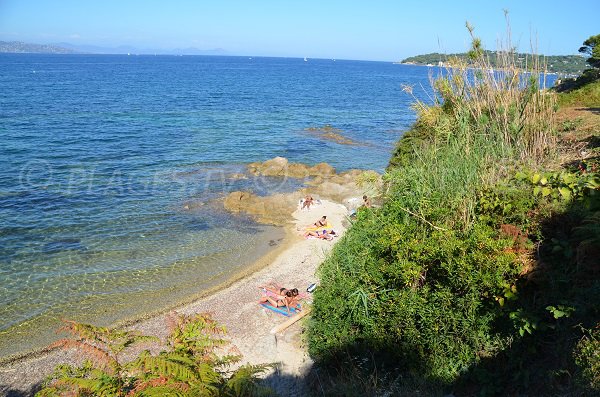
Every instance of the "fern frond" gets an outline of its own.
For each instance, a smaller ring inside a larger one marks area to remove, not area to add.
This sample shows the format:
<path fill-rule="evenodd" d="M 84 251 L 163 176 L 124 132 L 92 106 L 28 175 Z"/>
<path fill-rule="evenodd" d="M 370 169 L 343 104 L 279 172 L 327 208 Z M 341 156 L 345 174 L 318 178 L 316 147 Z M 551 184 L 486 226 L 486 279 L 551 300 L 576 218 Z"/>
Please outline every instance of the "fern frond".
<path fill-rule="evenodd" d="M 194 367 L 197 363 L 197 362 L 194 358 L 187 355 L 182 355 L 178 352 L 164 352 L 160 354 L 162 355 L 165 359 L 185 365 L 189 367 Z"/>
<path fill-rule="evenodd" d="M 150 343 L 159 342 L 160 338 L 153 336 L 144 335 L 136 333 L 132 333 L 128 335 L 125 339 L 115 345 L 113 351 L 120 352 L 126 348 L 135 345 L 145 343 Z"/>
<path fill-rule="evenodd" d="M 89 324 L 81 323 L 71 320 L 63 319 L 64 326 L 60 327 L 58 331 L 66 332 L 79 339 L 105 343 L 108 343 L 109 339 L 110 331 L 108 328 L 95 326 Z"/>
<path fill-rule="evenodd" d="M 270 388 L 260 384 L 256 376 L 265 372 L 274 366 L 273 364 L 252 365 L 248 364 L 237 369 L 226 382 L 226 387 L 230 395 L 238 397 L 263 396 L 272 396 L 276 394 Z"/>
<path fill-rule="evenodd" d="M 190 388 L 189 384 L 182 382 L 173 382 L 169 379 L 165 377 L 160 377 L 144 381 L 137 381 L 134 388 L 127 393 L 127 397 L 157 395 L 156 392 L 161 391 L 166 395 L 177 395 L 163 389 L 167 388 L 173 391 L 173 393 L 186 393 Z"/>
<path fill-rule="evenodd" d="M 117 396 L 121 395 L 119 392 L 120 385 L 116 385 L 112 383 L 108 383 L 103 379 L 99 379 L 77 378 L 73 377 L 56 380 L 51 386 L 44 389 L 41 395 L 53 395 L 52 393 L 57 392 L 59 396 L 70 395 L 78 396 L 81 395 L 87 395 L 90 393 L 95 396 Z"/>
<path fill-rule="evenodd" d="M 163 377 L 177 381 L 190 382 L 198 381 L 199 378 L 195 371 L 188 366 L 171 360 L 163 356 L 158 356 L 144 355 L 139 357 L 132 363 L 132 367 L 144 373 L 144 378 L 157 377 Z"/>
<path fill-rule="evenodd" d="M 72 348 L 76 349 L 79 354 L 86 356 L 95 367 L 102 368 L 115 368 L 118 364 L 114 358 L 106 351 L 101 348 L 96 346 L 85 340 L 62 339 L 50 345 L 50 347 L 60 347 L 64 349 L 68 349 Z"/>
<path fill-rule="evenodd" d="M 67 321 L 63 328 L 75 338 L 62 340 L 54 344 L 66 348 L 75 348 L 89 358 L 79 367 L 64 365 L 58 366 L 37 395 L 41 397 L 70 396 L 130 397 L 139 396 L 204 396 L 208 397 L 229 396 L 272 396 L 271 390 L 260 384 L 257 377 L 273 365 L 245 365 L 232 372 L 222 369 L 242 359 L 240 354 L 231 354 L 221 357 L 217 353 L 218 348 L 230 343 L 218 336 L 225 333 L 225 328 L 218 325 L 208 313 L 191 316 L 179 315 L 175 313 L 169 321 L 175 327 L 169 338 L 170 349 L 155 356 L 148 350 L 139 353 L 136 359 L 123 366 L 119 364 L 117 357 L 119 352 L 137 342 L 154 341 L 158 339 L 129 331 L 120 331 Z M 227 352 L 240 353 L 234 347 Z"/>
<path fill-rule="evenodd" d="M 214 397 L 225 396 L 220 392 L 220 388 L 218 386 L 210 384 L 199 383 L 192 386 L 188 393 L 189 396 L 200 397 Z"/>
<path fill-rule="evenodd" d="M 235 364 L 240 362 L 242 358 L 242 355 L 225 355 L 227 356 L 217 357 L 213 362 L 215 366 L 220 367 L 227 367 Z"/>
<path fill-rule="evenodd" d="M 130 396 L 141 397 L 187 397 L 191 395 L 186 391 L 181 390 L 176 387 L 171 387 L 170 385 L 161 386 L 151 387 L 143 390 L 135 394 L 131 394 Z"/>
<path fill-rule="evenodd" d="M 216 384 L 222 382 L 222 375 L 218 372 L 216 370 L 214 366 L 210 364 L 206 363 L 200 363 L 196 368 L 196 370 L 202 383 L 205 384 Z"/>

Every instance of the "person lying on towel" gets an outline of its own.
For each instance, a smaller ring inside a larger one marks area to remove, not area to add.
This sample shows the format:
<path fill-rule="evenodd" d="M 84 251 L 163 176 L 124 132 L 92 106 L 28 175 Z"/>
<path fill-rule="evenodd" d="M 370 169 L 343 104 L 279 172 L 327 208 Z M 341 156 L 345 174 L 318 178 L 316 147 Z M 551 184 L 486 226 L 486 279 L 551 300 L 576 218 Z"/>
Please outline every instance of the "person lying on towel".
<path fill-rule="evenodd" d="M 263 286 L 263 294 L 260 299 L 259 303 L 268 303 L 274 307 L 283 307 L 285 306 L 289 316 L 290 313 L 290 308 L 297 308 L 299 301 L 299 294 L 297 288 L 290 289 L 282 288 L 277 289 L 270 286 Z"/>
<path fill-rule="evenodd" d="M 324 239 L 330 241 L 336 236 L 336 232 L 332 230 L 322 229 L 324 230 L 309 231 L 304 234 L 305 239 L 306 238 L 311 237 L 315 237 L 320 239 Z"/>

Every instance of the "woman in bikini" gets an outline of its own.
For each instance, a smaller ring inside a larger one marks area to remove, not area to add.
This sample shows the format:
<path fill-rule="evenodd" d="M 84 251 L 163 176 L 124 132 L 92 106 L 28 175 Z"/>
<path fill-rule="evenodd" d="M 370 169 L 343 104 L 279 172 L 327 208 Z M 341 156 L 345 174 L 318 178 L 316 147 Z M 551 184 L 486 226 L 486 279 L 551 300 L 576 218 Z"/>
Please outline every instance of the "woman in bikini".
<path fill-rule="evenodd" d="M 325 227 L 327 225 L 327 221 L 326 216 L 322 216 L 319 220 L 315 222 L 312 226 L 321 227 Z"/>
<path fill-rule="evenodd" d="M 306 238 L 311 237 L 316 237 L 320 239 L 324 239 L 330 241 L 334 238 L 336 234 L 333 230 L 329 231 L 326 229 L 322 229 L 324 230 L 309 231 L 304 234 L 305 239 Z"/>
<path fill-rule="evenodd" d="M 290 308 L 296 308 L 298 301 L 298 297 L 299 293 L 297 288 L 290 289 L 282 288 L 284 287 L 278 289 L 271 286 L 265 286 L 261 288 L 264 290 L 264 295 L 260 298 L 259 302 L 264 303 L 268 302 L 270 304 L 274 307 L 281 307 L 285 306 L 289 315 L 290 312 Z"/>

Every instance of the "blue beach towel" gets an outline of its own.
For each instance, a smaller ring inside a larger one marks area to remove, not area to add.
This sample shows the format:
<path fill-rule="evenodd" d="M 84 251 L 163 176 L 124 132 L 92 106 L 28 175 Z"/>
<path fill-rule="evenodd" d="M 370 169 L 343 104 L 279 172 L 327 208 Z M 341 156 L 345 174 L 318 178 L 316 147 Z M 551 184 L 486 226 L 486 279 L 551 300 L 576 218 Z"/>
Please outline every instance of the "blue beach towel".
<path fill-rule="evenodd" d="M 302 306 L 298 305 L 295 307 L 290 308 L 290 312 L 288 315 L 287 309 L 284 307 L 275 307 L 268 303 L 258 303 L 262 306 L 277 313 L 281 314 L 287 317 L 290 317 L 300 311 L 301 307 Z"/>

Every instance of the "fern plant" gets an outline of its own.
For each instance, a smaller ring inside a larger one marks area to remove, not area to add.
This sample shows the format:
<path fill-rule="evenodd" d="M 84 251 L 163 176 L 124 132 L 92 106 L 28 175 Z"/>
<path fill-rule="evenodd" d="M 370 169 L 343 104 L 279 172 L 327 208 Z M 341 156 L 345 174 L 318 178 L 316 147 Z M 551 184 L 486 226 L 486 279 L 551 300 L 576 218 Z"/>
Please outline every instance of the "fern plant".
<path fill-rule="evenodd" d="M 139 332 L 115 330 L 103 327 L 79 323 L 69 320 L 64 320 L 64 325 L 59 330 L 69 333 L 72 337 L 62 339 L 54 343 L 52 347 L 60 347 L 66 349 L 74 348 L 88 358 L 82 366 L 77 368 L 67 365 L 58 366 L 47 382 L 48 386 L 38 393 L 39 396 L 77 395 L 112 396 L 122 396 L 132 381 L 120 360 L 120 354 L 128 347 L 143 342 L 156 340 L 157 338 L 140 334 Z"/>
<path fill-rule="evenodd" d="M 59 341 L 63 347 L 77 347 L 89 358 L 79 367 L 64 365 L 58 366 L 37 396 L 41 397 L 58 396 L 187 396 L 273 396 L 272 390 L 259 383 L 258 376 L 271 368 L 269 364 L 241 366 L 234 371 L 228 368 L 242 359 L 238 354 L 220 356 L 217 352 L 230 343 L 221 337 L 225 334 L 225 328 L 216 323 L 208 313 L 191 316 L 171 314 L 168 321 L 170 330 L 166 349 L 155 356 L 148 350 L 142 351 L 134 360 L 124 364 L 119 361 L 119 354 L 126 348 L 138 342 L 157 339 L 129 331 L 120 331 L 67 321 L 66 329 L 75 337 Z"/>

